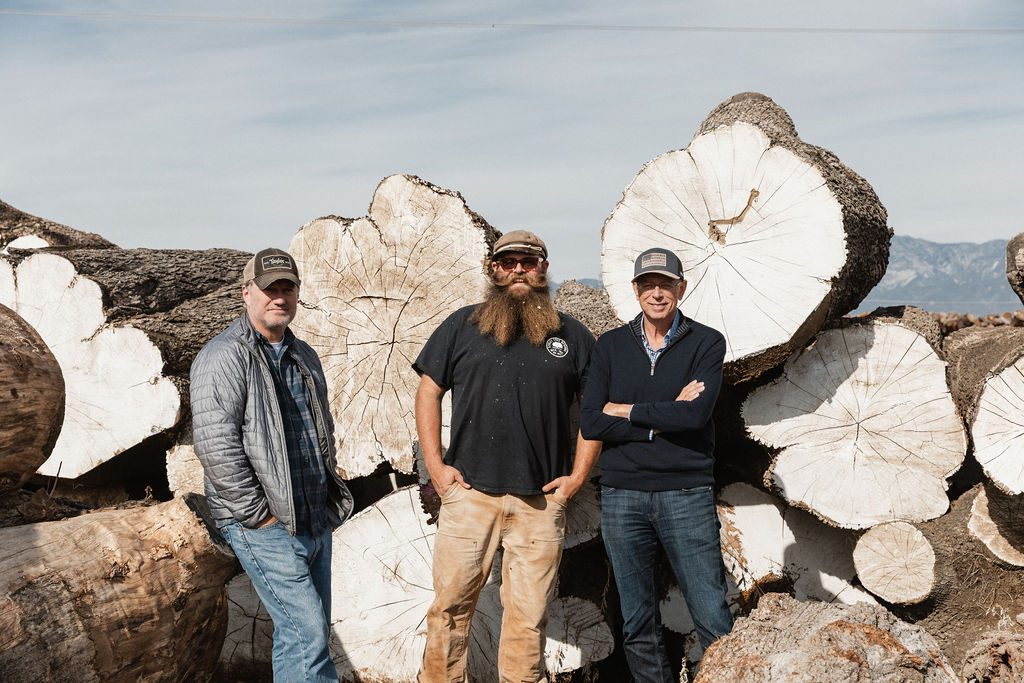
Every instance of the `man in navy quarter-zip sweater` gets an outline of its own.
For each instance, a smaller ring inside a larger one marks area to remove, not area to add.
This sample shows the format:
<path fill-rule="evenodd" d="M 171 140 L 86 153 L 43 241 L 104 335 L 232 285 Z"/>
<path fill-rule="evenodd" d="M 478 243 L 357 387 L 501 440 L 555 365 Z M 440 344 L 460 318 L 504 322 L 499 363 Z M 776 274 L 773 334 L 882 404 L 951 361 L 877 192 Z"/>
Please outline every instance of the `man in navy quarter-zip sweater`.
<path fill-rule="evenodd" d="M 721 387 L 726 342 L 720 332 L 684 317 L 677 307 L 686 287 L 681 262 L 672 251 L 654 247 L 636 257 L 633 285 L 642 312 L 633 321 L 601 336 L 595 346 L 581 407 L 581 430 L 583 438 L 605 442 L 600 457 L 602 496 L 602 535 L 618 587 L 624 622 L 624 648 L 632 675 L 638 683 L 666 683 L 677 680 L 670 669 L 661 633 L 656 576 L 658 546 L 662 546 L 682 589 L 703 648 L 731 629 L 732 620 L 726 601 L 726 587 L 713 485 L 714 443 L 713 408 Z"/>

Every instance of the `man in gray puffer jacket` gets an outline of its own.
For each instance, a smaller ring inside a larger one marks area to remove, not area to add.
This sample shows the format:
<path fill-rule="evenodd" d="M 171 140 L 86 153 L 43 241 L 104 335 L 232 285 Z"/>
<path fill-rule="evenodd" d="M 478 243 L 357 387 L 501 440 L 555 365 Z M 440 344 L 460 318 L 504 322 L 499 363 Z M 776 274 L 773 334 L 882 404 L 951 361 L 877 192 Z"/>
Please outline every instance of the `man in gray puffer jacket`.
<path fill-rule="evenodd" d="M 194 448 L 204 468 L 205 488 L 212 514 L 274 622 L 273 667 L 275 681 L 338 681 L 328 648 L 331 601 L 331 533 L 350 514 L 353 504 L 351 495 L 335 469 L 334 427 L 328 405 L 326 384 L 320 361 L 311 347 L 295 337 L 288 327 L 296 312 L 300 282 L 295 260 L 285 251 L 264 248 L 247 263 L 243 276 L 244 314 L 202 349 L 191 367 Z"/>

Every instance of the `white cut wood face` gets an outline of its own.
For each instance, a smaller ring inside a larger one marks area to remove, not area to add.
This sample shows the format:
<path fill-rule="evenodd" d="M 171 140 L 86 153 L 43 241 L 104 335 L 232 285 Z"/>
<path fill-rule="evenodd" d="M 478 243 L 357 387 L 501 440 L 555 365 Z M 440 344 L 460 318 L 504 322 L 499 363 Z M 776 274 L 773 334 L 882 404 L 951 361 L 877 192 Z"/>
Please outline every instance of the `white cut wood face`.
<path fill-rule="evenodd" d="M 740 591 L 746 591 L 769 578 L 786 576 L 792 579 L 796 598 L 851 604 L 876 601 L 865 592 L 850 585 L 855 573 L 852 555 L 855 539 L 849 532 L 829 527 L 804 511 L 789 507 L 781 500 L 747 484 L 737 483 L 724 487 L 719 494 L 719 516 L 722 527 L 721 538 L 726 569 Z"/>
<path fill-rule="evenodd" d="M 254 664 L 270 666 L 272 656 L 273 620 L 263 606 L 248 576 L 243 573 L 233 578 L 226 586 L 228 602 L 228 619 L 225 637 L 219 660 L 222 667 L 240 667 L 244 669 Z"/>
<path fill-rule="evenodd" d="M 935 580 L 935 553 L 924 534 L 912 525 L 905 522 L 893 522 L 880 525 L 869 530 L 858 540 L 853 556 L 859 580 L 870 592 L 892 604 L 916 604 L 927 598 L 934 588 Z"/>
<path fill-rule="evenodd" d="M 400 489 L 353 517 L 334 533 L 332 560 L 332 653 L 341 679 L 415 681 L 426 640 L 426 612 L 433 599 L 432 564 L 436 526 L 427 524 L 419 502 L 417 486 Z M 596 605 L 572 597 L 554 602 L 549 612 L 546 651 L 550 670 L 567 671 L 603 657 L 612 651 L 613 641 L 608 625 L 595 617 Z M 481 592 L 473 622 L 468 666 L 471 671 L 487 672 L 475 680 L 496 680 L 497 647 L 502 615 L 499 593 L 499 555 L 489 581 Z"/>
<path fill-rule="evenodd" d="M 941 516 L 948 507 L 946 478 L 958 470 L 966 453 L 966 435 L 946 383 L 944 363 L 920 334 L 899 324 L 878 322 L 822 332 L 813 345 L 790 358 L 780 379 L 751 393 L 741 409 L 748 432 L 758 441 L 781 450 L 771 470 L 772 483 L 791 504 L 804 507 L 835 526 L 857 529 L 892 521 L 922 521 Z"/>
<path fill-rule="evenodd" d="M 447 316 L 463 306 L 481 301 L 486 283 L 482 263 L 488 249 L 483 231 L 474 224 L 464 201 L 401 175 L 385 178 L 375 193 L 369 217 L 350 222 L 331 218 L 318 219 L 300 229 L 288 248 L 297 260 L 303 279 L 300 297 L 304 303 L 292 327 L 298 336 L 312 345 L 320 355 L 329 383 L 332 413 L 335 418 L 339 468 L 347 479 L 370 474 L 384 460 L 406 474 L 413 469 L 412 442 L 415 437 L 413 399 L 420 380 L 411 366 L 426 339 Z"/>
<path fill-rule="evenodd" d="M 982 466 L 985 472 L 1000 489 L 1011 494 L 1024 494 L 1024 355 L 1013 364 L 987 379 L 979 401 L 977 414 L 971 429 L 975 447 L 975 457 Z"/>
<path fill-rule="evenodd" d="M 736 123 L 696 137 L 687 149 L 669 152 L 649 162 L 635 177 L 603 227 L 602 278 L 618 317 L 630 321 L 640 310 L 631 286 L 634 259 L 642 251 L 655 246 L 671 249 L 680 257 L 689 286 L 680 307 L 685 314 L 722 332 L 727 340 L 727 363 L 787 342 L 829 294 L 833 282 L 847 259 L 841 206 L 818 170 L 786 149 L 773 145 L 758 127 L 745 123 Z M 713 230 L 709 222 L 740 218 L 733 225 L 717 224 Z"/>
<path fill-rule="evenodd" d="M 1024 567 L 1024 530 L 1021 525 L 1021 521 L 1024 517 L 1024 496 L 1000 496 L 998 501 L 991 501 L 983 488 L 974 499 L 968 525 L 969 531 L 977 538 L 999 559 L 1013 566 Z"/>
<path fill-rule="evenodd" d="M 130 326 L 108 327 L 102 308 L 101 290 L 96 283 L 78 275 L 69 261 L 54 254 L 35 254 L 22 261 L 15 271 L 4 261 L 0 267 L 0 302 L 19 313 L 42 337 L 61 366 L 66 386 L 64 424 L 53 451 L 37 473 L 46 476 L 77 477 L 145 439 L 177 424 L 181 397 L 171 380 L 162 375 L 164 361 L 158 349 L 144 332 Z"/>

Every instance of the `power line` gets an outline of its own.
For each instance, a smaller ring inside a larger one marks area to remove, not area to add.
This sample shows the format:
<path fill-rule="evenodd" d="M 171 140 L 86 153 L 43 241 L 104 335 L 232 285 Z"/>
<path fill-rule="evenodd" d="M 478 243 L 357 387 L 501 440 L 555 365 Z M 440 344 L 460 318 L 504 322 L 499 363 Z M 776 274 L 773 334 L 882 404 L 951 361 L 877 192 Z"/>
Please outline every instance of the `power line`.
<path fill-rule="evenodd" d="M 172 15 L 102 12 L 55 12 L 0 9 L 0 15 L 66 19 L 109 20 L 179 23 L 240 24 L 311 27 L 406 28 L 444 28 L 477 30 L 483 29 L 564 31 L 679 33 L 736 33 L 803 34 L 910 35 L 1023 35 L 1024 28 L 1008 27 L 968 27 L 946 28 L 901 27 L 887 28 L 857 27 L 813 27 L 662 25 L 599 24 L 465 21 L 430 21 L 385 19 L 381 20 L 244 16 Z"/>

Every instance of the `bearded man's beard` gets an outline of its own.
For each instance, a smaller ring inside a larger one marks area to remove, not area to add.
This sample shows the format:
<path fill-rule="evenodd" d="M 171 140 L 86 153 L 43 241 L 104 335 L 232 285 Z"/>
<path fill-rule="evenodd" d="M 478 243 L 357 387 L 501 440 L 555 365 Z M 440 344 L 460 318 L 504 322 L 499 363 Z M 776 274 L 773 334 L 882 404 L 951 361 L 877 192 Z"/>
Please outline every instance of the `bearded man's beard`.
<path fill-rule="evenodd" d="M 504 277 L 499 274 L 492 276 L 485 301 L 479 304 L 469 320 L 478 325 L 483 334 L 492 336 L 500 347 L 505 347 L 520 336 L 524 336 L 533 346 L 540 346 L 548 336 L 560 328 L 559 316 L 552 302 L 546 275 L 537 273 L 526 273 L 522 275 L 510 274 Z M 531 287 L 527 293 L 512 293 L 510 285 L 516 282 L 524 282 Z"/>

